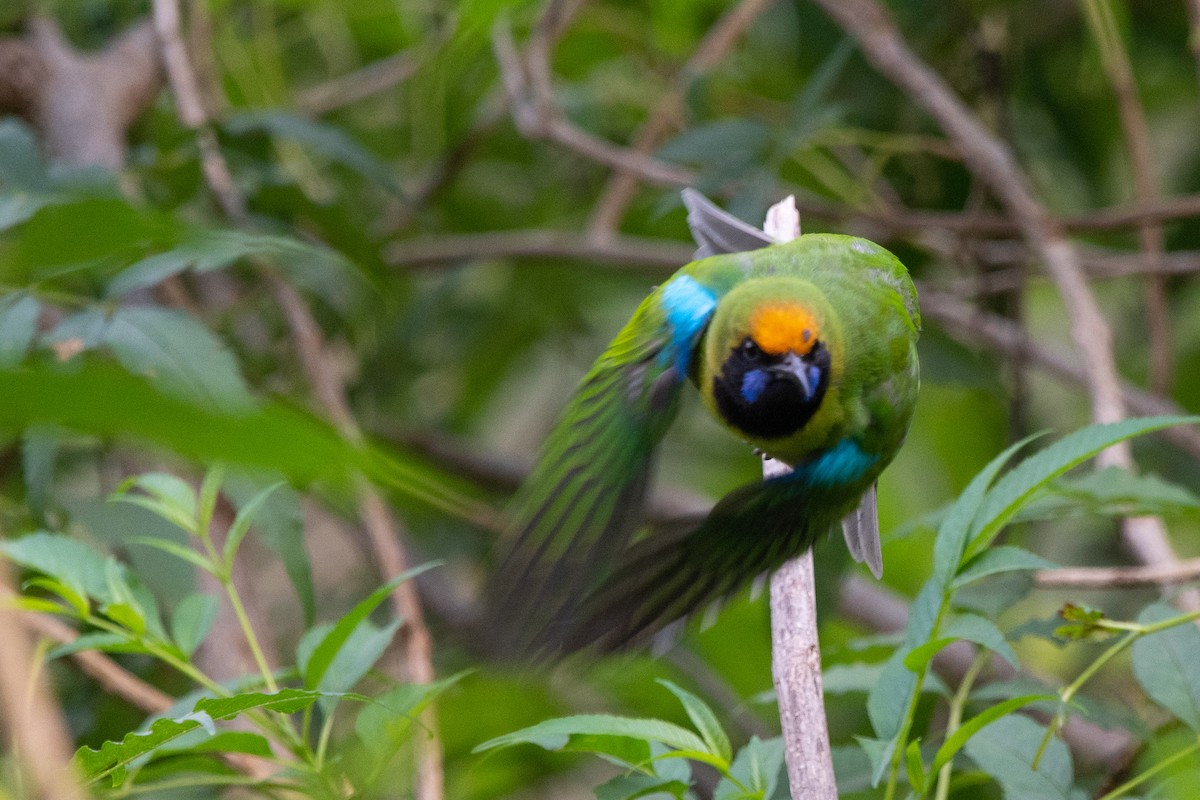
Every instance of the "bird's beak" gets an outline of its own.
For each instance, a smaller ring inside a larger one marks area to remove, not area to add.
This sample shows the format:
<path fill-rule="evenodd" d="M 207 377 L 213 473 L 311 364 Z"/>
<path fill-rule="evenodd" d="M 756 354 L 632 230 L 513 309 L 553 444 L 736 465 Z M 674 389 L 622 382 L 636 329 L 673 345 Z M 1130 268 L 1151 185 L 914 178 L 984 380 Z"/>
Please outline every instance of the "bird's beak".
<path fill-rule="evenodd" d="M 782 361 L 775 365 L 773 370 L 783 376 L 789 376 L 798 382 L 803 391 L 804 396 L 807 400 L 812 397 L 816 389 L 816 385 L 819 378 L 819 369 L 806 358 L 797 355 L 793 352 L 789 351 Z"/>

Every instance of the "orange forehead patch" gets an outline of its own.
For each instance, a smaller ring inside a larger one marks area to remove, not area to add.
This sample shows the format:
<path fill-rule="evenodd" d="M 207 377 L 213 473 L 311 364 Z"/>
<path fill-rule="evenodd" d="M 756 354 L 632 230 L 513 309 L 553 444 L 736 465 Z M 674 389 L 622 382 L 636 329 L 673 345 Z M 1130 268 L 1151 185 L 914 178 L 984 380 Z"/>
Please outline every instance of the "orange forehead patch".
<path fill-rule="evenodd" d="M 796 303 L 771 303 L 759 307 L 752 315 L 750 321 L 750 335 L 758 346 L 765 352 L 772 355 L 781 355 L 790 350 L 799 355 L 807 354 L 816 342 L 819 334 L 819 329 L 816 320 L 808 309 Z"/>

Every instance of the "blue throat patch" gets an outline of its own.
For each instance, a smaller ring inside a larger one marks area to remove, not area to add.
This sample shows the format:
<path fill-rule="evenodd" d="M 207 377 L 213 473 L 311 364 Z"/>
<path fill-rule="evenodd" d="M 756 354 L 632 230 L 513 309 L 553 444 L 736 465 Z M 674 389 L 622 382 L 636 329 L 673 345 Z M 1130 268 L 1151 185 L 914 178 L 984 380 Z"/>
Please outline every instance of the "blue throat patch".
<path fill-rule="evenodd" d="M 756 369 L 745 373 L 744 372 L 741 389 L 741 393 L 746 402 L 752 404 L 756 402 L 766 387 L 769 381 L 769 375 L 763 370 Z"/>
<path fill-rule="evenodd" d="M 691 353 L 696 338 L 708 322 L 717 303 L 713 294 L 690 276 L 684 275 L 671 280 L 662 287 L 661 300 L 671 327 L 671 347 L 669 351 L 674 355 L 676 367 L 682 375 L 686 374 Z"/>
<path fill-rule="evenodd" d="M 832 448 L 814 459 L 799 466 L 795 471 L 813 484 L 826 486 L 845 485 L 859 480 L 878 460 L 878 456 L 864 452 L 857 443 L 849 439 L 842 439 Z"/>

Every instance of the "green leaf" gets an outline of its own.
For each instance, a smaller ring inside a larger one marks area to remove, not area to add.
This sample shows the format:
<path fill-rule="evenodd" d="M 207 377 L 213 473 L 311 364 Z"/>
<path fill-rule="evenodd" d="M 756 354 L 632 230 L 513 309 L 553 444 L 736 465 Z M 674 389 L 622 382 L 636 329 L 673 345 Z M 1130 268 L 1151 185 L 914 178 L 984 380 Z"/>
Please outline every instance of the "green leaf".
<path fill-rule="evenodd" d="M 1150 474 L 1137 475 L 1119 467 L 1112 466 L 1077 477 L 1062 477 L 1051 486 L 1051 492 L 1063 501 L 1079 505 L 1098 513 L 1118 513 L 1126 515 L 1159 515 L 1200 510 L 1200 497 L 1187 488 Z"/>
<path fill-rule="evenodd" d="M 275 481 L 277 488 L 260 505 L 255 515 L 256 537 L 278 555 L 300 600 L 306 625 L 311 626 L 315 611 L 315 601 L 310 560 L 305 545 L 304 521 L 299 496 L 288 484 Z M 234 473 L 227 478 L 224 491 L 240 510 L 262 490 L 262 481 L 244 474 Z"/>
<path fill-rule="evenodd" d="M 951 589 L 956 590 L 984 577 L 1007 572 L 1029 570 L 1056 569 L 1057 565 L 1040 556 L 1022 548 L 1013 546 L 995 546 L 986 550 L 965 564 L 955 577 Z"/>
<path fill-rule="evenodd" d="M 1150 698 L 1196 731 L 1200 732 L 1200 632 L 1194 623 L 1178 625 L 1137 639 L 1133 644 L 1132 663 L 1134 676 Z M 1179 611 L 1163 603 L 1155 603 L 1144 609 L 1137 619 L 1140 624 L 1148 625 L 1179 617 Z"/>
<path fill-rule="evenodd" d="M 633 775 L 620 775 L 595 788 L 595 800 L 634 800 L 649 796 L 660 797 L 665 793 L 677 798 L 688 796 L 689 784 L 678 780 L 668 779 L 655 775 L 631 774 Z"/>
<path fill-rule="evenodd" d="M 92 650 L 103 652 L 128 653 L 135 653 L 144 654 L 149 652 L 145 646 L 131 640 L 128 636 L 105 632 L 93 632 L 83 634 L 71 641 L 52 648 L 47 654 L 47 659 L 51 660 L 64 657 L 77 652 Z"/>
<path fill-rule="evenodd" d="M 969 559 L 987 547 L 1013 515 L 1050 481 L 1110 446 L 1126 439 L 1166 427 L 1200 421 L 1197 417 L 1165 416 L 1127 419 L 1116 423 L 1093 425 L 1070 434 L 1025 460 L 1003 477 L 987 495 L 972 525 L 966 553 Z"/>
<path fill-rule="evenodd" d="M 321 696 L 321 692 L 290 688 L 286 688 L 274 693 L 251 692 L 241 693 L 228 697 L 213 698 L 209 697 L 202 698 L 197 701 L 194 708 L 195 712 L 203 712 L 215 720 L 231 719 L 250 710 L 260 709 L 287 714 L 299 712 L 309 707 Z"/>
<path fill-rule="evenodd" d="M 0 370 L 13 368 L 24 359 L 37 333 L 37 323 L 41 308 L 40 303 L 32 295 L 22 292 L 12 292 L 0 298 Z"/>
<path fill-rule="evenodd" d="M 937 752 L 930 770 L 930 774 L 937 773 L 946 764 L 950 762 L 957 753 L 977 732 L 989 725 L 1023 707 L 1041 701 L 1058 699 L 1057 695 L 1044 693 L 1025 695 L 1007 700 L 990 707 L 961 725 L 953 734 L 949 736 Z"/>
<path fill-rule="evenodd" d="M 954 617 L 943 629 L 945 635 L 954 638 L 973 642 L 993 651 L 1005 659 L 1015 669 L 1019 669 L 1019 662 L 1017 656 L 1003 634 L 989 619 L 973 614 L 961 614 Z"/>
<path fill-rule="evenodd" d="M 49 179 L 46 172 L 46 165 L 36 138 L 31 129 L 21 120 L 11 116 L 0 120 L 0 184 L 10 188 L 29 190 L 41 190 L 49 188 Z"/>
<path fill-rule="evenodd" d="M 110 600 L 107 575 L 107 557 L 91 547 L 71 537 L 43 532 L 37 532 L 20 538 L 0 541 L 0 552 L 16 564 L 54 578 L 65 586 L 77 588 L 93 599 L 103 602 Z"/>
<path fill-rule="evenodd" d="M 127 502 L 150 510 L 180 528 L 192 534 L 196 534 L 196 495 L 194 489 L 186 482 L 169 473 L 152 472 L 129 478 L 122 482 L 110 499 L 117 502 Z M 137 489 L 145 494 L 131 494 L 132 489 Z"/>
<path fill-rule="evenodd" d="M 1070 753 L 1065 744 L 1056 737 L 1051 738 L 1036 771 L 1031 765 L 1046 729 L 1025 716 L 1010 714 L 988 725 L 968 739 L 963 749 L 976 765 L 999 783 L 1009 800 L 1072 800 L 1073 768 Z"/>
<path fill-rule="evenodd" d="M 784 743 L 781 737 L 763 740 L 754 735 L 747 744 L 739 750 L 729 771 L 729 776 L 722 779 L 713 793 L 713 800 L 733 800 L 738 797 L 757 798 L 772 798 L 776 791 L 784 761 Z M 747 794 L 740 786 L 751 790 Z"/>
<path fill-rule="evenodd" d="M 397 619 L 382 627 L 377 627 L 368 619 L 363 619 L 338 652 L 314 689 L 328 693 L 339 693 L 349 691 L 371 668 L 387 649 L 402 621 Z M 303 675 L 314 650 L 334 626 L 325 625 L 309 630 L 297 645 L 297 662 L 299 670 Z M 319 702 L 328 713 L 337 702 L 337 698 L 330 697 Z"/>
<path fill-rule="evenodd" d="M 119 743 L 111 741 L 105 742 L 98 751 L 85 746 L 78 749 L 74 755 L 74 760 L 90 784 L 111 775 L 113 787 L 123 784 L 128 766 L 136 758 L 151 752 L 160 746 L 202 726 L 202 722 L 192 715 L 178 719 L 157 719 L 148 731 L 128 733 Z M 209 720 L 207 727 L 212 726 Z"/>
<path fill-rule="evenodd" d="M 570 739 L 577 736 L 605 736 L 630 738 L 650 742 L 658 742 L 678 750 L 708 752 L 705 743 L 694 733 L 677 725 L 654 719 L 632 718 L 600 714 L 587 714 L 554 719 L 488 740 L 473 749 L 477 753 L 492 749 L 526 743 L 534 744 L 548 750 L 560 750 L 567 746 Z"/>
<path fill-rule="evenodd" d="M 82 619 L 86 617 L 90 609 L 90 605 L 81 588 L 70 586 L 57 579 L 49 577 L 34 577 L 24 583 L 24 588 L 34 587 L 43 589 L 56 595 L 64 601 L 74 611 L 76 616 Z"/>
<path fill-rule="evenodd" d="M 934 551 L 934 577 L 944 586 L 949 586 L 953 577 L 958 570 L 965 550 L 972 522 L 985 498 L 989 488 L 999 472 L 1015 453 L 1041 434 L 1034 434 L 1014 443 L 993 459 L 975 476 L 950 507 L 938 528 Z"/>
<path fill-rule="evenodd" d="M 55 463 L 62 434 L 61 430 L 51 425 L 35 425 L 27 429 L 22 436 L 21 448 L 22 468 L 27 492 L 27 502 L 36 520 L 43 520 L 51 497 L 54 480 Z"/>
<path fill-rule="evenodd" d="M 121 306 L 110 316 L 100 342 L 110 348 L 120 363 L 131 372 L 149 376 L 167 391 L 225 412 L 244 412 L 254 407 L 254 400 L 233 356 L 208 327 L 190 315 L 177 310 L 143 306 Z"/>
<path fill-rule="evenodd" d="M 689 718 L 707 745 L 708 751 L 727 763 L 733 758 L 733 751 L 729 740 L 712 709 L 697 696 L 667 679 L 657 679 L 658 683 L 672 692 L 685 708 Z"/>
<path fill-rule="evenodd" d="M 855 735 L 854 738 L 869 760 L 871 767 L 871 779 L 870 784 L 872 788 L 878 786 L 889 766 L 898 743 L 895 737 L 887 740 Z"/>
<path fill-rule="evenodd" d="M 910 784 L 919 795 L 925 794 L 927 779 L 926 771 L 921 757 L 920 740 L 916 739 L 910 742 L 905 752 L 905 759 L 908 779 Z"/>
<path fill-rule="evenodd" d="M 211 523 L 219 497 L 225 473 L 224 467 L 218 464 L 209 467 L 200 486 L 197 499 L 197 530 L 199 534 L 210 533 Z"/>
<path fill-rule="evenodd" d="M 436 698 L 469 674 L 469 669 L 430 684 L 403 684 L 377 697 L 362 708 L 355 720 L 355 732 L 365 747 L 380 757 L 391 753 L 401 744 L 420 712 Z"/>
<path fill-rule="evenodd" d="M 127 543 L 151 547 L 170 554 L 216 576 L 217 572 L 206 556 L 186 545 L 167 539 L 159 539 L 139 536 L 126 539 Z M 139 502 L 137 497 L 125 501 L 134 505 L 145 506 L 145 503 Z"/>
<path fill-rule="evenodd" d="M 402 583 L 439 564 L 435 562 L 418 566 L 405 572 L 389 581 L 359 603 L 333 626 L 314 649 L 303 670 L 305 688 L 314 689 L 319 686 L 326 672 L 360 623 Z"/>
<path fill-rule="evenodd" d="M 346 441 L 327 423 L 281 403 L 264 403 L 256 410 L 232 415 L 170 395 L 117 367 L 84 358 L 74 359 L 69 370 L 50 364 L 31 365 L 6 372 L 0 384 L 0 431 L 19 432 L 33 424 L 50 423 L 96 436 L 134 438 L 158 443 L 207 464 L 216 461 L 271 469 L 303 484 L 318 478 L 344 483 L 358 470 L 381 486 L 392 489 L 397 500 L 413 501 L 457 516 L 479 520 L 489 517 L 489 509 L 471 498 L 478 493 L 468 482 L 414 454 L 375 445 L 363 446 Z"/>
<path fill-rule="evenodd" d="M 239 508 L 236 516 L 228 531 L 223 554 L 226 570 L 231 570 L 235 556 L 242 541 L 248 532 L 259 511 L 271 495 L 284 484 L 280 482 L 267 487 L 261 491 L 247 503 Z"/>
<path fill-rule="evenodd" d="M 212 595 L 202 594 L 192 594 L 185 598 L 175 607 L 171 621 L 171 635 L 174 642 L 185 655 L 190 657 L 204 640 L 215 620 L 218 610 L 218 599 Z"/>

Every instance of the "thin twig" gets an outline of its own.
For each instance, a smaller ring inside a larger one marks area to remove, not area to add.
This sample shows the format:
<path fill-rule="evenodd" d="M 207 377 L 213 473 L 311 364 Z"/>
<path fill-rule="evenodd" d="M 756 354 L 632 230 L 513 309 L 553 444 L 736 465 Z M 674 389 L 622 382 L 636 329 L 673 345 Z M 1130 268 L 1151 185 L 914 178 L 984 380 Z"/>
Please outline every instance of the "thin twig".
<path fill-rule="evenodd" d="M 390 89 L 405 81 L 414 74 L 420 66 L 421 62 L 412 51 L 403 51 L 366 65 L 354 71 L 300 91 L 295 98 L 295 106 L 300 113 L 312 116 L 321 116 L 355 103 Z"/>
<path fill-rule="evenodd" d="M 675 77 L 667 93 L 655 99 L 649 116 L 638 131 L 631 146 L 632 151 L 648 155 L 681 119 L 684 112 L 684 98 L 696 79 L 717 65 L 745 31 L 774 0 L 742 0 L 737 5 L 721 17 L 700 42 L 695 51 Z M 614 173 L 602 191 L 588 227 L 589 237 L 604 238 L 614 234 L 626 209 L 634 196 L 638 183 L 637 173 L 621 169 Z"/>
<path fill-rule="evenodd" d="M 1039 588 L 1087 588 L 1100 589 L 1158 587 L 1180 584 L 1200 579 L 1200 558 L 1190 558 L 1169 564 L 1131 567 L 1075 567 L 1035 571 L 1034 576 L 1034 585 Z"/>
<path fill-rule="evenodd" d="M 546 86 L 541 69 L 535 69 L 521 58 L 507 25 L 502 21 L 493 28 L 493 47 L 509 99 L 514 121 L 522 135 L 531 139 L 546 139 L 557 143 L 592 161 L 611 167 L 637 173 L 650 182 L 661 185 L 676 186 L 692 183 L 695 176 L 691 171 L 615 145 L 577 127 L 566 118 Z"/>

